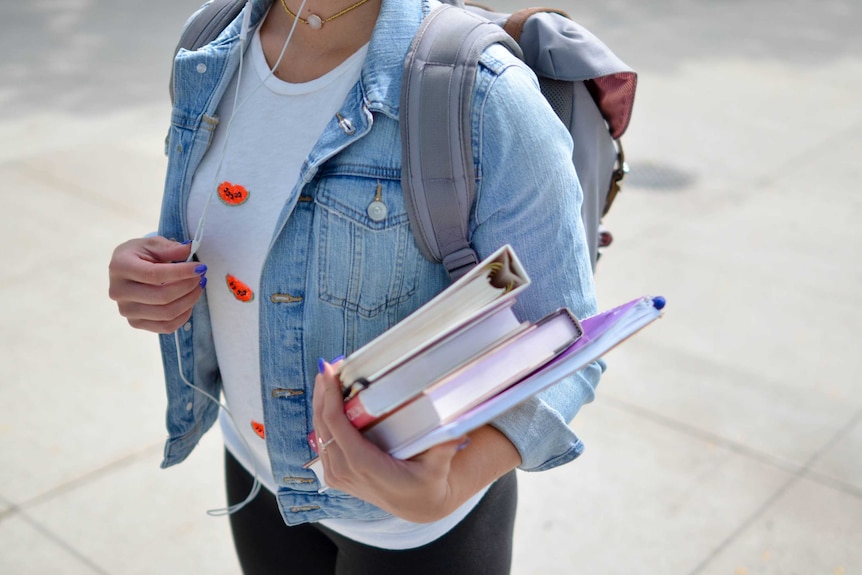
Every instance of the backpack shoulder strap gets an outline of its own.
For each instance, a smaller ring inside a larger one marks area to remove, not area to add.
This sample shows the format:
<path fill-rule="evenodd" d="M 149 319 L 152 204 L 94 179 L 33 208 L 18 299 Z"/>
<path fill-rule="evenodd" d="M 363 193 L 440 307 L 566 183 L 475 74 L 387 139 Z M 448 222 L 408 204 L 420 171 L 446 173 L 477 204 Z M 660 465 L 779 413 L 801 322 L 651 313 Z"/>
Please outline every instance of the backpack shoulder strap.
<path fill-rule="evenodd" d="M 480 55 L 491 44 L 502 43 L 520 57 L 520 48 L 502 28 L 460 8 L 444 5 L 433 11 L 425 18 L 414 39 L 404 64 L 401 96 L 402 180 L 406 207 L 419 250 L 430 260 L 443 263 L 452 279 L 456 279 L 480 261 L 469 243 L 469 219 L 475 193 L 475 167 L 473 162 L 470 117 L 470 103 Z"/>
<path fill-rule="evenodd" d="M 177 45 L 174 51 L 174 57 L 182 47 L 189 50 L 196 50 L 214 40 L 237 16 L 245 4 L 247 0 L 213 0 L 206 4 L 189 18 L 184 27 Z M 174 79 L 172 66 L 171 76 L 169 88 L 172 102 L 174 97 Z"/>

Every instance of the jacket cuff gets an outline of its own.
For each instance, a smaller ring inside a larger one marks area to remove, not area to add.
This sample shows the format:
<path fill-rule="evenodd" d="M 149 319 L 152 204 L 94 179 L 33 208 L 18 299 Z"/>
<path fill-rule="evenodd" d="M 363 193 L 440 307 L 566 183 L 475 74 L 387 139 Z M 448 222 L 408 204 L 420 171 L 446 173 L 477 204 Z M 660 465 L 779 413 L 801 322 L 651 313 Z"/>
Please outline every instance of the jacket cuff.
<path fill-rule="evenodd" d="M 493 420 L 490 424 L 504 434 L 513 444 L 519 452 L 522 461 L 518 468 L 525 471 L 543 471 L 571 461 L 583 451 L 583 444 L 557 413 L 551 409 L 540 399 L 533 397 Z"/>
<path fill-rule="evenodd" d="M 522 461 L 518 468 L 525 471 L 544 471 L 571 461 L 583 453 L 584 445 L 568 424 L 583 405 L 592 401 L 595 394 L 595 387 L 605 366 L 601 360 L 572 376 L 556 384 L 494 419 L 491 424 L 508 438 L 519 452 Z"/>

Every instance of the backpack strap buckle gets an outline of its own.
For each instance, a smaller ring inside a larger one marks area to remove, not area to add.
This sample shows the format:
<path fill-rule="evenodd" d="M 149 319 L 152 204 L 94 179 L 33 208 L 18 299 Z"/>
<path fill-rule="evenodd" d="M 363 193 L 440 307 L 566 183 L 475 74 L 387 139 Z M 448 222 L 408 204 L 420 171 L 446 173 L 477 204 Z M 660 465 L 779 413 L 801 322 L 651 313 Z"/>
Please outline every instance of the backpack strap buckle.
<path fill-rule="evenodd" d="M 469 247 L 465 247 L 445 256 L 442 262 L 448 273 L 453 282 L 479 263 L 479 258 L 475 251 Z"/>

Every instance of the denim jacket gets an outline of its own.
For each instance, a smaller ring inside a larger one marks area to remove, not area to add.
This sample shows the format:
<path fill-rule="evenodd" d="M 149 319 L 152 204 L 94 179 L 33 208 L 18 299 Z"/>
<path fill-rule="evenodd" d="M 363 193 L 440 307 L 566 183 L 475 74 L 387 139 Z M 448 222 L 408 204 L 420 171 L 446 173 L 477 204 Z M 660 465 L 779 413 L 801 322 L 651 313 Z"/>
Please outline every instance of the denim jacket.
<path fill-rule="evenodd" d="M 281 511 L 288 525 L 328 518 L 378 519 L 387 515 L 381 509 L 336 490 L 319 493 L 316 475 L 301 466 L 314 456 L 305 438 L 312 429 L 312 391 L 318 360 L 349 353 L 404 318 L 449 284 L 443 266 L 424 259 L 413 240 L 400 184 L 401 149 L 398 118 L 402 64 L 414 34 L 433 0 L 384 0 L 359 80 L 308 156 L 286 206 L 273 232 L 259 288 L 261 392 L 263 401 L 267 443 Z M 471 222 L 471 242 L 481 259 L 505 243 L 511 244 L 534 282 L 515 305 L 519 318 L 534 320 L 559 307 L 568 307 L 581 318 L 596 312 L 592 276 L 580 213 L 581 191 L 572 163 L 572 139 L 539 93 L 534 74 L 502 47 L 491 47 L 483 56 L 475 88 L 471 118 L 477 187 Z M 185 214 L 193 173 L 206 152 L 219 121 L 215 111 L 240 59 L 241 14 L 214 42 L 196 51 L 180 50 L 175 60 L 175 98 L 167 144 L 168 170 L 158 233 L 182 242 L 195 234 Z M 181 381 L 180 365 L 188 382 L 218 398 L 221 384 L 204 292 L 190 320 L 175 334 L 160 337 L 168 397 L 167 420 L 168 437 L 162 467 L 183 461 L 217 418 L 219 406 Z M 591 400 L 604 364 L 597 362 L 492 422 L 519 449 L 524 470 L 545 470 L 579 456 L 583 445 L 567 425 L 583 404 Z M 378 189 L 388 211 L 383 221 L 370 217 L 367 210 Z M 271 2 L 267 0 L 250 1 L 252 27 L 259 24 Z"/>

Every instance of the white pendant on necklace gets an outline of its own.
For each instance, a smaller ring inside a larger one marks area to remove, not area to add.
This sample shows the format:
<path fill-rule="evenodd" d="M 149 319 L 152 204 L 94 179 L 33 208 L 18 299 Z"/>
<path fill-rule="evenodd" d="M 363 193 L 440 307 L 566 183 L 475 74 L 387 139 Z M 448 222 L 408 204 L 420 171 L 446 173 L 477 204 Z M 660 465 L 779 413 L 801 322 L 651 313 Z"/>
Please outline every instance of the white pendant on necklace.
<path fill-rule="evenodd" d="M 320 30 L 323 24 L 323 20 L 318 15 L 314 14 L 310 14 L 306 19 L 307 24 L 314 30 Z"/>

